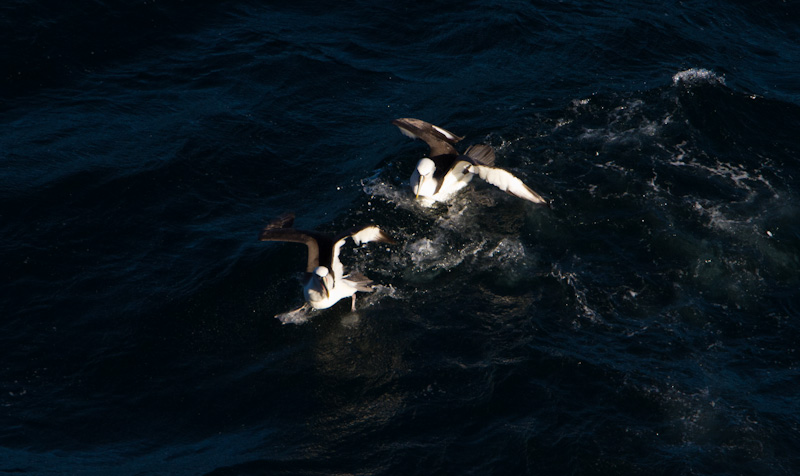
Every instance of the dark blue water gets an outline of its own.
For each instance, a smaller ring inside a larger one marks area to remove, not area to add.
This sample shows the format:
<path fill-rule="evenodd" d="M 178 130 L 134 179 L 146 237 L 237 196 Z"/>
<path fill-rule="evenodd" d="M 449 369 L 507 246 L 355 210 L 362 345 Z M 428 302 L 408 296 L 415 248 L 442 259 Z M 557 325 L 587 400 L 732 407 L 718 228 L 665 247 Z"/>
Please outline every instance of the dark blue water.
<path fill-rule="evenodd" d="M 280 474 L 787 475 L 800 473 L 800 192 L 800 4 L 794 1 L 598 2 L 300 2 L 269 7 L 261 2 L 95 1 L 82 6 L 42 0 L 13 0 L 0 7 L 0 264 L 0 474 Z M 302 325 L 283 325 L 272 317 L 301 304 L 302 245 L 257 242 L 258 231 L 271 219 L 291 209 L 300 227 L 332 232 L 375 222 L 399 240 L 396 245 L 344 249 L 343 260 L 379 283 L 376 293 L 359 296 L 355 313 L 345 300 Z M 450 203 L 428 210 L 415 204 L 405 183 L 426 147 L 404 137 L 389 122 L 396 117 L 418 117 L 497 149 L 497 162 L 553 202 L 550 210 L 510 197 L 477 180 Z"/>

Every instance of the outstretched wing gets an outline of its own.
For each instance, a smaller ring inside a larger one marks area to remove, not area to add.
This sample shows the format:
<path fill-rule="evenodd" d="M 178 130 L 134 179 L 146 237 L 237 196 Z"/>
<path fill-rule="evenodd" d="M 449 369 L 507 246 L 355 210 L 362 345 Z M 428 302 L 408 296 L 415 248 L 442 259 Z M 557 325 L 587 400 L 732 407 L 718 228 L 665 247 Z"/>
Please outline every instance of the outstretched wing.
<path fill-rule="evenodd" d="M 510 194 L 529 201 L 540 204 L 547 204 L 546 200 L 526 185 L 518 178 L 509 172 L 499 168 L 477 165 L 472 165 L 468 170 L 472 173 L 479 175 L 482 179 L 491 184 Z"/>
<path fill-rule="evenodd" d="M 421 139 L 429 145 L 430 149 L 430 157 L 442 155 L 458 155 L 453 145 L 463 139 L 448 131 L 439 127 L 418 119 L 410 118 L 400 118 L 392 121 L 392 124 L 398 127 L 403 134 L 413 139 Z"/>
<path fill-rule="evenodd" d="M 357 245 L 364 243 L 376 241 L 392 244 L 397 243 L 394 239 L 383 231 L 377 226 L 373 226 L 375 225 L 352 229 L 347 232 L 347 236 L 351 236 Z"/>
<path fill-rule="evenodd" d="M 339 258 L 339 252 L 348 237 L 352 237 L 357 246 L 369 242 L 383 242 L 391 244 L 396 243 L 394 239 L 383 231 L 377 226 L 367 226 L 354 228 L 337 236 L 333 246 L 332 269 L 335 280 L 340 279 L 344 274 L 343 266 Z"/>
<path fill-rule="evenodd" d="M 329 267 L 331 258 L 329 249 L 331 248 L 330 238 L 320 234 L 312 232 L 290 228 L 293 223 L 294 218 L 294 214 L 287 214 L 280 217 L 269 224 L 262 230 L 259 236 L 259 241 L 274 241 L 293 242 L 305 244 L 308 249 L 308 256 L 306 272 L 311 273 L 321 264 Z M 321 250 L 323 255 L 321 260 Z"/>
<path fill-rule="evenodd" d="M 470 158 L 474 164 L 492 167 L 495 163 L 495 154 L 494 149 L 490 146 L 482 144 L 476 144 L 469 147 L 466 151 L 464 155 Z"/>
<path fill-rule="evenodd" d="M 357 291 L 364 292 L 373 292 L 374 288 L 370 285 L 374 282 L 362 274 L 358 272 L 354 272 L 344 277 L 349 281 L 349 283 L 355 287 Z"/>

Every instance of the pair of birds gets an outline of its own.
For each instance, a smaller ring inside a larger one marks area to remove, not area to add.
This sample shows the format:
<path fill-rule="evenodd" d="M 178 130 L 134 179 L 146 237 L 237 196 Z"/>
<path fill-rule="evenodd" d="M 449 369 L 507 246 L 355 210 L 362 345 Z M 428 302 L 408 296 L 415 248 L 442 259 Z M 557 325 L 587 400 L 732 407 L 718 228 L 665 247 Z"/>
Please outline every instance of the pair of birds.
<path fill-rule="evenodd" d="M 467 185 L 474 175 L 510 194 L 534 203 L 547 205 L 546 201 L 511 173 L 494 166 L 495 158 L 494 150 L 490 146 L 480 144 L 469 147 L 462 156 L 453 146 L 463 138 L 439 127 L 418 119 L 402 118 L 391 121 L 406 136 L 426 142 L 430 149 L 429 157 L 421 158 L 411 176 L 410 184 L 415 197 L 424 205 L 429 206 L 437 202 L 445 201 Z M 280 241 L 301 243 L 307 245 L 308 253 L 304 290 L 305 302 L 303 306 L 287 314 L 302 313 L 310 309 L 327 309 L 343 298 L 352 297 L 351 310 L 355 311 L 355 293 L 373 291 L 370 279 L 357 272 L 346 274 L 338 254 L 349 237 L 358 245 L 370 242 L 396 243 L 394 239 L 374 225 L 352 229 L 335 236 L 293 228 L 294 214 L 286 214 L 273 221 L 263 229 L 260 235 L 260 241 Z"/>

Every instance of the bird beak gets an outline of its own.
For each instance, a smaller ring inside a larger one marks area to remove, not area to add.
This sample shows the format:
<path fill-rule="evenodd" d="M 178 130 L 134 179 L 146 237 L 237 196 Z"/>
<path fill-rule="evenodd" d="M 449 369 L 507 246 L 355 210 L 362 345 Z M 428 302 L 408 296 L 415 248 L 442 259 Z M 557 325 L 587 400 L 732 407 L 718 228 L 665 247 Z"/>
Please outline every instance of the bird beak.
<path fill-rule="evenodd" d="M 425 176 L 421 175 L 419 177 L 416 194 L 415 195 L 415 199 L 418 199 L 421 188 L 424 178 L 424 177 Z"/>
<path fill-rule="evenodd" d="M 326 298 L 329 298 L 330 296 L 330 291 L 327 283 L 325 278 L 321 278 L 321 282 Z"/>

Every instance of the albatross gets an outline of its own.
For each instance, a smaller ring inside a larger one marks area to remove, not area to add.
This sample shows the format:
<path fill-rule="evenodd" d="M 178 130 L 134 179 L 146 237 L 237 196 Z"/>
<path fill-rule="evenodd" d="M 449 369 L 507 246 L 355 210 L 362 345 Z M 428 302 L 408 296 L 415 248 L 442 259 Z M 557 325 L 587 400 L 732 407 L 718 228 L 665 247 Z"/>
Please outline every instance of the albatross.
<path fill-rule="evenodd" d="M 306 245 L 308 250 L 304 289 L 305 304 L 286 315 L 298 313 L 309 309 L 327 309 L 343 298 L 352 297 L 351 310 L 355 311 L 355 292 L 372 292 L 371 280 L 360 273 L 354 272 L 345 275 L 343 266 L 339 258 L 341 248 L 349 237 L 358 245 L 369 242 L 395 243 L 394 239 L 375 226 L 368 226 L 352 229 L 334 236 L 312 231 L 301 230 L 293 228 L 295 214 L 287 213 L 274 220 L 263 229 L 259 236 L 260 241 L 277 241 L 301 243 Z"/>
<path fill-rule="evenodd" d="M 495 154 L 491 146 L 481 144 L 473 145 L 467 149 L 463 155 L 459 154 L 453 145 L 463 139 L 449 131 L 421 120 L 412 118 L 400 118 L 391 121 L 403 134 L 413 139 L 422 139 L 430 148 L 429 157 L 422 158 L 418 163 L 410 179 L 410 184 L 416 198 L 428 205 L 447 200 L 467 185 L 474 175 L 510 194 L 534 203 L 549 205 L 547 201 L 510 172 L 494 166 Z"/>

